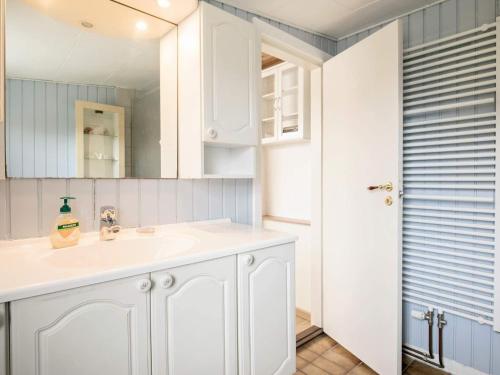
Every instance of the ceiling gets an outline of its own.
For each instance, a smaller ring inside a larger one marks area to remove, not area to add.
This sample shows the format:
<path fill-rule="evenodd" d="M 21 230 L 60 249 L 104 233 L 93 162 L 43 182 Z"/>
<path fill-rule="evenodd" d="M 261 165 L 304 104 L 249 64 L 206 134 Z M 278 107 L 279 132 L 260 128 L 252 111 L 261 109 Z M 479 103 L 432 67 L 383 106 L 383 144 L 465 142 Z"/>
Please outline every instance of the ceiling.
<path fill-rule="evenodd" d="M 335 38 L 339 38 L 397 16 L 436 2 L 436 0 L 222 0 L 224 3 L 274 19 L 303 29 Z"/>
<path fill-rule="evenodd" d="M 155 15 L 173 23 L 177 24 L 196 9 L 198 5 L 198 0 L 170 0 L 170 6 L 163 8 L 159 7 L 157 0 L 113 0 L 134 8 L 138 9 L 144 12 Z"/>
<path fill-rule="evenodd" d="M 109 0 L 7 0 L 6 25 L 6 72 L 8 77 L 74 83 L 104 85 L 147 90 L 159 86 L 159 45 L 161 37 L 176 26 L 172 24 Z M 145 30 L 139 30 L 136 25 L 139 21 L 146 25 Z M 91 28 L 82 27 L 82 21 L 92 24 Z"/>

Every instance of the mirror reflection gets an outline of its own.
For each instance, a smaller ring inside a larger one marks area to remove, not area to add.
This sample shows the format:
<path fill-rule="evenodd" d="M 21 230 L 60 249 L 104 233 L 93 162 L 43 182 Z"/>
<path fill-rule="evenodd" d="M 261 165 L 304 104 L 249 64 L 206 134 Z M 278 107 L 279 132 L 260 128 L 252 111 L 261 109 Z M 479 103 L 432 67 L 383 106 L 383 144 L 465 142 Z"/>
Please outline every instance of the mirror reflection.
<path fill-rule="evenodd" d="M 154 178 L 161 177 L 161 141 L 160 50 L 161 40 L 176 26 L 165 21 L 109 0 L 6 0 L 6 141 L 7 173 L 9 177 L 70 177 L 115 178 L 125 177 Z"/>

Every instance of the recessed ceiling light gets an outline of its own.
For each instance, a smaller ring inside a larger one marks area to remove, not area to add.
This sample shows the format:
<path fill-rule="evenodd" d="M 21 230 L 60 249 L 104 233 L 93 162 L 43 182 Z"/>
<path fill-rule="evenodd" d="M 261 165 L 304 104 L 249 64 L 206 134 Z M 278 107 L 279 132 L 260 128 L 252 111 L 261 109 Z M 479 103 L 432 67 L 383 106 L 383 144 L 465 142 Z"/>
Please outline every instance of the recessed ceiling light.
<path fill-rule="evenodd" d="M 82 21 L 81 24 L 83 27 L 88 28 L 93 28 L 94 25 L 91 23 L 87 21 Z"/>
<path fill-rule="evenodd" d="M 159 6 L 163 8 L 166 8 L 170 6 L 171 5 L 171 1 L 169 0 L 157 0 L 158 7 Z"/>
<path fill-rule="evenodd" d="M 136 26 L 136 29 L 140 30 L 138 31 L 143 31 L 147 30 L 148 26 L 146 22 L 142 21 L 138 21 L 135 26 Z"/>

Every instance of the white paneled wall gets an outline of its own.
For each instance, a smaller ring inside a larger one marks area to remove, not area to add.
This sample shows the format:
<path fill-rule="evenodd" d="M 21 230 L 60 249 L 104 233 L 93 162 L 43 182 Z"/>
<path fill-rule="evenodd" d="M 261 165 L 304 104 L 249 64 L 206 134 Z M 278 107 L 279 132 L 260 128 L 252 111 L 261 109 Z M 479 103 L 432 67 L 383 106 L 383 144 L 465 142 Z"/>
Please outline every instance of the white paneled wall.
<path fill-rule="evenodd" d="M 81 224 L 82 231 L 90 231 L 98 229 L 99 223 L 98 219 L 99 207 L 105 205 L 113 205 L 118 208 L 120 224 L 125 227 L 143 226 L 200 220 L 227 218 L 239 223 L 250 224 L 252 220 L 252 180 L 218 180 L 130 179 L 115 180 L 111 179 L 11 179 L 0 182 L 0 239 L 14 239 L 48 235 L 61 205 L 59 197 L 66 195 L 71 195 L 77 198 L 72 204 L 73 209 Z"/>

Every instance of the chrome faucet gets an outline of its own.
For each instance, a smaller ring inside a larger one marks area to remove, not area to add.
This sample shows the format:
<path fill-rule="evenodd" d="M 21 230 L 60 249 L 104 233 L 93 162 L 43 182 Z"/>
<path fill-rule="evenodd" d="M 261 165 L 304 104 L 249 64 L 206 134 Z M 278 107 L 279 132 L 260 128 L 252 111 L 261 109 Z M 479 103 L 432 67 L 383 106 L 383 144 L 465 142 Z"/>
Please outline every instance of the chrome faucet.
<path fill-rule="evenodd" d="M 112 206 L 102 206 L 100 209 L 100 239 L 105 241 L 112 240 L 116 238 L 121 228 L 118 224 L 117 216 L 118 216 L 116 208 Z"/>

